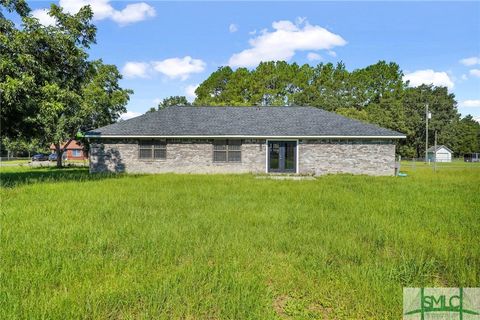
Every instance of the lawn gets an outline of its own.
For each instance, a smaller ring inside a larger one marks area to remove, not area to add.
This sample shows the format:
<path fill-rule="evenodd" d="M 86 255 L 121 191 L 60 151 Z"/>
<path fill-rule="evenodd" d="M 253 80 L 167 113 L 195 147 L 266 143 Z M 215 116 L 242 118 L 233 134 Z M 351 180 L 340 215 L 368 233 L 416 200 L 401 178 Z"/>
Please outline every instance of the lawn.
<path fill-rule="evenodd" d="M 1 167 L 0 300 L 0 318 L 49 319 L 92 318 L 127 319 L 147 318 L 176 319 L 305 319 L 401 318 L 402 309 L 402 287 L 409 286 L 480 287 L 480 170 L 478 166 L 433 171 L 428 167 L 417 166 L 406 178 L 339 175 L 322 177 L 312 181 L 256 179 L 253 175 L 91 175 L 83 168 L 54 169 L 50 168 Z"/>

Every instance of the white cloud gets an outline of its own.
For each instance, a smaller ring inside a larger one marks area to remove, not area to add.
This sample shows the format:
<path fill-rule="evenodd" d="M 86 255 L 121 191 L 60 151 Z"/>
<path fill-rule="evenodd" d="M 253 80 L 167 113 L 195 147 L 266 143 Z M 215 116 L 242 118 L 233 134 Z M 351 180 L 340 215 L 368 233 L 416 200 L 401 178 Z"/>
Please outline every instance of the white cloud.
<path fill-rule="evenodd" d="M 229 25 L 229 32 L 233 33 L 238 31 L 238 27 L 237 25 L 232 23 L 232 24 Z"/>
<path fill-rule="evenodd" d="M 420 70 L 410 73 L 405 74 L 404 81 L 410 81 L 409 85 L 413 87 L 419 86 L 423 84 L 438 86 L 444 86 L 451 90 L 454 86 L 454 83 L 446 72 L 437 72 L 428 68 L 427 70 Z"/>
<path fill-rule="evenodd" d="M 47 9 L 37 9 L 32 11 L 32 16 L 38 19 L 40 23 L 41 24 L 45 26 L 51 26 L 56 24 L 56 18 L 53 17 L 48 14 L 49 10 Z"/>
<path fill-rule="evenodd" d="M 322 60 L 322 57 L 317 53 L 313 52 L 309 52 L 307 55 L 307 59 L 310 61 L 315 61 Z"/>
<path fill-rule="evenodd" d="M 470 100 L 465 100 L 460 102 L 460 106 L 463 107 L 472 107 L 472 108 L 476 107 L 480 107 L 480 99 L 474 99 Z"/>
<path fill-rule="evenodd" d="M 229 65 L 234 67 L 239 66 L 253 67 L 262 61 L 279 60 L 289 60 L 295 55 L 296 51 L 319 50 L 330 50 L 335 47 L 345 45 L 347 42 L 340 36 L 331 32 L 324 28 L 314 25 L 310 25 L 307 21 L 300 19 L 297 24 L 286 20 L 272 22 L 273 31 L 264 30 L 256 37 L 249 40 L 250 48 L 232 55 L 229 60 Z"/>
<path fill-rule="evenodd" d="M 335 51 L 331 50 L 330 50 L 327 52 L 330 56 L 335 57 L 337 56 L 337 53 Z"/>
<path fill-rule="evenodd" d="M 94 20 L 99 20 L 110 19 L 121 25 L 124 25 L 148 19 L 156 15 L 155 9 L 151 6 L 144 2 L 129 4 L 121 10 L 117 10 L 110 4 L 111 0 L 60 0 L 59 4 L 67 13 L 76 14 L 83 6 L 90 5 L 91 8 L 94 14 Z M 45 14 L 41 11 L 48 11 L 48 9 L 38 9 L 31 12 L 36 18 L 40 17 L 45 18 Z M 41 20 L 42 24 L 47 25 L 52 21 L 47 19 L 43 20 L 45 24 Z"/>
<path fill-rule="evenodd" d="M 120 114 L 120 119 L 125 120 L 126 120 L 142 115 L 142 113 L 130 111 L 126 111 L 128 112 L 122 114 L 121 116 Z"/>
<path fill-rule="evenodd" d="M 472 118 L 476 121 L 480 123 L 480 116 L 476 117 Z"/>
<path fill-rule="evenodd" d="M 468 57 L 470 58 L 465 58 L 460 60 L 460 63 L 466 66 L 472 66 L 478 64 L 480 64 L 480 57 Z"/>
<path fill-rule="evenodd" d="M 111 19 L 121 25 L 125 25 L 131 23 L 138 22 L 146 19 L 155 16 L 155 9 L 146 3 L 143 2 L 141 3 L 128 4 L 123 10 L 119 11 L 115 11 L 112 15 Z"/>
<path fill-rule="evenodd" d="M 194 100 L 196 97 L 195 90 L 200 86 L 197 84 L 195 85 L 188 85 L 185 89 L 185 93 L 187 98 L 191 100 Z"/>
<path fill-rule="evenodd" d="M 467 80 L 468 78 L 466 74 L 462 74 L 461 79 L 463 80 Z"/>
<path fill-rule="evenodd" d="M 144 78 L 148 77 L 148 71 L 150 67 L 148 63 L 140 62 L 127 62 L 123 68 L 122 69 L 122 74 L 127 78 Z"/>
<path fill-rule="evenodd" d="M 199 59 L 194 59 L 188 55 L 183 58 L 171 58 L 160 61 L 156 61 L 152 62 L 154 69 L 170 78 L 179 78 L 182 80 L 186 80 L 191 74 L 203 72 L 205 70 L 206 64 L 205 62 Z"/>
<path fill-rule="evenodd" d="M 469 71 L 470 75 L 477 77 L 480 77 L 480 69 L 472 69 Z"/>

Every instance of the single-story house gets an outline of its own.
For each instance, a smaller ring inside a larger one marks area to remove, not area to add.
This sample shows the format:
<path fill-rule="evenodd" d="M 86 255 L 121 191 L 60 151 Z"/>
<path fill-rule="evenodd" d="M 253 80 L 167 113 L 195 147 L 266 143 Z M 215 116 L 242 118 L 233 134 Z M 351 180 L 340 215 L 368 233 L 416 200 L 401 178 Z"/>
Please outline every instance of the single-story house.
<path fill-rule="evenodd" d="M 181 173 L 281 173 L 314 174 L 343 173 L 379 175 L 394 175 L 395 167 L 395 144 L 398 139 L 405 138 L 404 134 L 312 107 L 196 107 L 176 106 L 154 112 L 87 132 L 86 136 L 91 143 L 90 154 L 90 172 L 115 172 L 148 173 L 174 172 Z"/>
<path fill-rule="evenodd" d="M 440 145 L 435 148 L 435 146 L 433 146 L 427 149 L 428 159 L 429 162 L 451 162 L 452 160 L 452 154 L 453 152 L 447 147 L 443 145 Z"/>
<path fill-rule="evenodd" d="M 60 148 L 64 150 L 63 156 L 65 160 L 85 160 L 88 158 L 83 146 L 80 143 L 80 142 L 74 139 L 72 139 L 62 144 Z M 56 149 L 54 144 L 51 144 L 50 149 L 51 153 L 55 153 Z"/>

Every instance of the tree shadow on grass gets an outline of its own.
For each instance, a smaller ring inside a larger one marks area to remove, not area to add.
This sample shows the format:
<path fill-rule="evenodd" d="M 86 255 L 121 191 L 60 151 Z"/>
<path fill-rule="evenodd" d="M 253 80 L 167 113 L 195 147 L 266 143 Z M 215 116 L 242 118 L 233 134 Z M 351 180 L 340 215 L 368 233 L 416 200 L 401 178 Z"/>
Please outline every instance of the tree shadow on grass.
<path fill-rule="evenodd" d="M 88 168 L 83 167 L 69 168 L 62 168 L 45 167 L 41 168 L 30 168 L 27 170 L 10 171 L 0 172 L 0 187 L 7 188 L 12 188 L 27 184 L 47 182 L 58 182 L 75 181 L 79 182 L 84 181 L 100 180 L 110 178 L 118 178 L 124 176 L 123 174 L 113 173 L 102 173 L 90 174 Z"/>

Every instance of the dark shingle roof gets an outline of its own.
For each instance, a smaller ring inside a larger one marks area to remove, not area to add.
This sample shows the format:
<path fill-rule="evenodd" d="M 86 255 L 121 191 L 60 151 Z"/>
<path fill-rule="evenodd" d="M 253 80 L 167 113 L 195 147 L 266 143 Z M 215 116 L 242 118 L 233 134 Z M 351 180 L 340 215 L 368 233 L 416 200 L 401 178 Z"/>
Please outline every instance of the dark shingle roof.
<path fill-rule="evenodd" d="M 405 136 L 398 132 L 363 122 L 344 117 L 337 114 L 313 107 L 190 107 L 178 106 L 165 109 L 120 122 L 87 132 L 87 137 L 104 136 L 203 136 L 233 136 L 272 137 L 279 136 L 286 137 L 355 136 L 368 136 L 401 138 Z"/>

